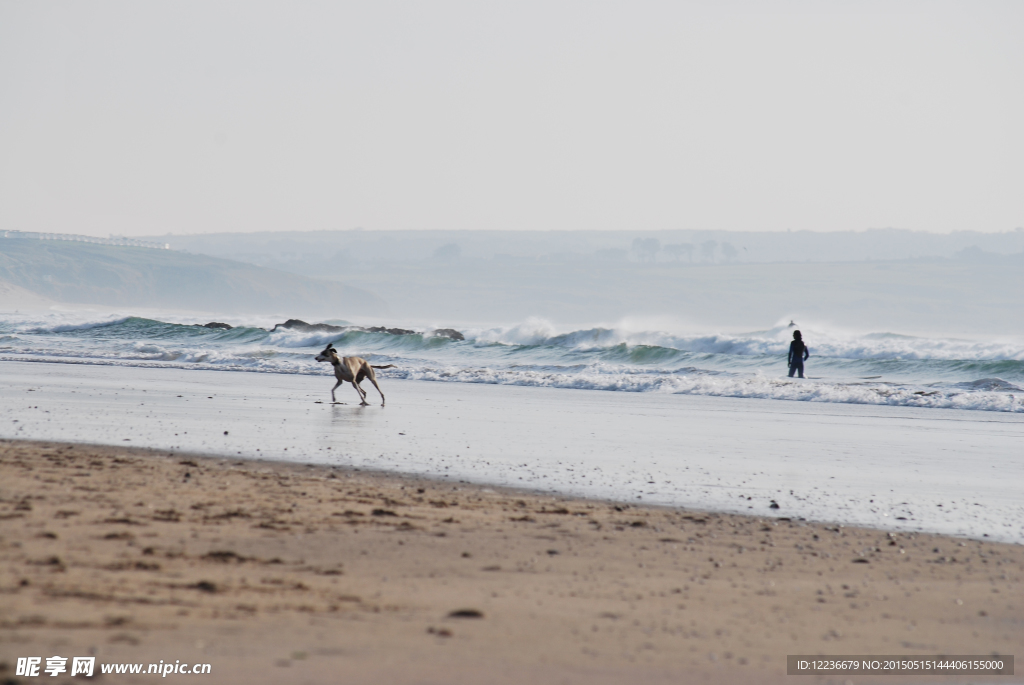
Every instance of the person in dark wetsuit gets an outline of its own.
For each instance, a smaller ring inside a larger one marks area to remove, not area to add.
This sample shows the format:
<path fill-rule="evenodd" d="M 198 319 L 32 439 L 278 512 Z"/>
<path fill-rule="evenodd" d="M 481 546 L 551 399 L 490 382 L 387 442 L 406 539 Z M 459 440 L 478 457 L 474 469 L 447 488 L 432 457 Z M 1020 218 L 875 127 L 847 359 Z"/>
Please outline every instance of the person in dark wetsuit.
<path fill-rule="evenodd" d="M 802 340 L 802 336 L 801 331 L 797 330 L 793 332 L 793 340 L 790 347 L 788 356 L 789 372 L 789 377 L 793 377 L 795 373 L 799 372 L 799 378 L 804 378 L 804 362 L 809 356 L 809 352 Z"/>

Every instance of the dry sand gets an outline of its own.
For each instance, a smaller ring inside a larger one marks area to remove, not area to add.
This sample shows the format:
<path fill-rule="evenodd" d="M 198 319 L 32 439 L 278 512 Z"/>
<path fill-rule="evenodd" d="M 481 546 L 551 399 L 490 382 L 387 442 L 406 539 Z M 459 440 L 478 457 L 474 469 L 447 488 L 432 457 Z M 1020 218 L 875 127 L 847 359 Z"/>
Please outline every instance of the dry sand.
<path fill-rule="evenodd" d="M 17 656 L 97 656 L 98 663 L 171 661 L 211 663 L 206 682 L 475 683 L 865 682 L 907 682 L 905 677 L 834 678 L 785 676 L 786 654 L 1024 654 L 1024 547 L 922 534 L 895 534 L 841 526 L 579 500 L 329 467 L 229 460 L 134 449 L 0 440 L 0 682 L 34 682 L 13 677 Z M 107 675 L 97 681 L 147 682 L 154 676 Z"/>

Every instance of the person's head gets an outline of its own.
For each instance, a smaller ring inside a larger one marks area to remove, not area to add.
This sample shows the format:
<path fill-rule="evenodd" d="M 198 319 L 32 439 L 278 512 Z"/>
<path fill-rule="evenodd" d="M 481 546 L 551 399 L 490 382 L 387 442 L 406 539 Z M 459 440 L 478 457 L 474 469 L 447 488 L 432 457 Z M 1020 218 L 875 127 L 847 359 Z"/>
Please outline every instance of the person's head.
<path fill-rule="evenodd" d="M 802 340 L 802 336 L 801 331 L 797 330 L 793 332 L 793 336 L 794 340 Z"/>

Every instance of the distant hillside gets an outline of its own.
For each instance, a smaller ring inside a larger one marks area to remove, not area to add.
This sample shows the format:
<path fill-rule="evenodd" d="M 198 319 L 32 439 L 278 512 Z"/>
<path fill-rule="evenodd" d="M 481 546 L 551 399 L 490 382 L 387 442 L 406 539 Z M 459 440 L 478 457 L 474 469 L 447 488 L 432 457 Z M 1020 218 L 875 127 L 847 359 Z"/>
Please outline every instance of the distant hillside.
<path fill-rule="evenodd" d="M 131 306 L 193 310 L 226 313 L 279 313 L 297 316 L 302 314 L 334 317 L 387 312 L 387 304 L 373 293 L 336 282 L 327 282 L 259 266 L 213 257 L 166 250 L 25 239 L 0 239 L 0 280 L 48 299 L 60 302 L 116 306 Z"/>
<path fill-rule="evenodd" d="M 0 311 L 33 310 L 44 309 L 56 304 L 52 300 L 3 280 L 0 280 Z"/>

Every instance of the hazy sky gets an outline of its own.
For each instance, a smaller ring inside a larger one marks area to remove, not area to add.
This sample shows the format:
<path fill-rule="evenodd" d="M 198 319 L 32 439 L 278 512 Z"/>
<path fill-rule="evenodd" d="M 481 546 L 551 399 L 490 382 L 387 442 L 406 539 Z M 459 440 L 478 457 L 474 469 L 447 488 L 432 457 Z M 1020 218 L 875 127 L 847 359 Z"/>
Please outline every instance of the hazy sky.
<path fill-rule="evenodd" d="M 615 229 L 846 230 L 888 226 L 933 231 L 1005 231 L 1024 222 L 1024 2 L 868 2 L 588 1 L 442 2 L 45 2 L 0 0 L 0 228 L 108 235 L 304 229 Z"/>

